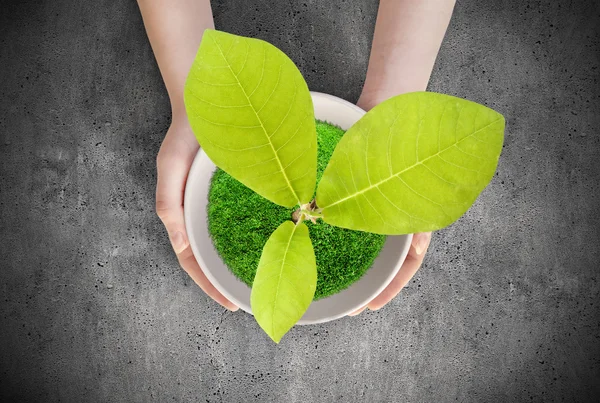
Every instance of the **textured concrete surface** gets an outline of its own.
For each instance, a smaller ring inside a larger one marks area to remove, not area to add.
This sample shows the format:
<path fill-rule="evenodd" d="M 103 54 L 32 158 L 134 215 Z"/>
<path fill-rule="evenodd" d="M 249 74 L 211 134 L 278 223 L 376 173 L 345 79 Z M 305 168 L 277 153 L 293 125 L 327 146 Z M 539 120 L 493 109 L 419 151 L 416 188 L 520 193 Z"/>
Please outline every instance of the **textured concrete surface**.
<path fill-rule="evenodd" d="M 435 234 L 425 265 L 407 289 L 385 309 L 323 325 L 295 328 L 279 346 L 272 344 L 246 313 L 228 313 L 209 300 L 179 269 L 154 210 L 155 155 L 170 119 L 168 101 L 134 1 L 54 2 L 0 2 L 0 401 L 220 401 L 224 402 L 543 401 L 595 401 L 600 393 L 599 293 L 600 225 L 599 203 L 600 7 L 595 1 L 459 1 L 429 88 L 483 102 L 507 115 L 507 140 L 496 177 L 467 215 L 454 225 Z M 238 1 L 213 2 L 218 28 L 268 40 L 285 50 L 305 73 L 310 87 L 356 101 L 363 81 L 377 5 L 375 1 Z"/>

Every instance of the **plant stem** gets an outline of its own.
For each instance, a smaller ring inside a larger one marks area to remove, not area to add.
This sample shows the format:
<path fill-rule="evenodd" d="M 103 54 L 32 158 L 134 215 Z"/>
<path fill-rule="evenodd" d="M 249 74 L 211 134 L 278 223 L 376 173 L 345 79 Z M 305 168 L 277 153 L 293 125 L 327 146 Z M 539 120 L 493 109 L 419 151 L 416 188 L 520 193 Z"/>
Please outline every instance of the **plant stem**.
<path fill-rule="evenodd" d="M 297 224 L 302 221 L 309 220 L 315 223 L 317 219 L 323 217 L 320 209 L 316 205 L 315 199 L 312 202 L 302 205 L 292 214 L 292 218 L 293 222 Z"/>
<path fill-rule="evenodd" d="M 300 213 L 306 215 L 307 217 L 322 218 L 322 214 L 320 212 L 307 210 L 302 209 L 301 211 L 300 209 Z"/>

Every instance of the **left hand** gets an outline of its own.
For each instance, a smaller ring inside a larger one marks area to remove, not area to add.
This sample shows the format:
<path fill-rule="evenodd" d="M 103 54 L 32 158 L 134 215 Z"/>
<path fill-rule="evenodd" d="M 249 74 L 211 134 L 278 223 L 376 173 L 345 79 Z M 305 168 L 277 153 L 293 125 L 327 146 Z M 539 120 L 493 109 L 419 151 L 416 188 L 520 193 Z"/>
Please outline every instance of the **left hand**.
<path fill-rule="evenodd" d="M 408 254 L 397 274 L 387 287 L 376 297 L 365 306 L 349 314 L 349 316 L 356 316 L 367 308 L 371 310 L 377 310 L 383 307 L 394 298 L 411 279 L 420 267 L 423 260 L 431 239 L 431 232 L 426 233 L 420 233 L 414 234 Z"/>

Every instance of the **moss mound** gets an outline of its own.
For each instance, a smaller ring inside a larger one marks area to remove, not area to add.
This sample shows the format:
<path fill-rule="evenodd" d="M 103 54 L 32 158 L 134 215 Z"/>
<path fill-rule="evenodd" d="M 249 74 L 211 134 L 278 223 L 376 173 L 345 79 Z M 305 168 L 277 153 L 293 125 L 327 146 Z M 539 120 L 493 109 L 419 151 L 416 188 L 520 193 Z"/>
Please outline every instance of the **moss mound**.
<path fill-rule="evenodd" d="M 248 285 L 252 284 L 263 248 L 269 237 L 282 222 L 290 219 L 295 208 L 290 209 L 276 205 L 252 191 L 223 171 L 219 169 L 213 175 L 209 192 L 208 215 L 208 227 L 215 249 L 235 276 Z M 386 236 L 333 227 L 318 219 L 317 224 L 306 221 L 315 252 L 318 276 L 314 300 L 329 296 L 346 288 L 361 277 L 370 267 L 384 245 Z M 318 155 L 317 174 L 318 183 L 337 144 L 344 134 L 343 130 L 337 127 L 317 120 Z"/>

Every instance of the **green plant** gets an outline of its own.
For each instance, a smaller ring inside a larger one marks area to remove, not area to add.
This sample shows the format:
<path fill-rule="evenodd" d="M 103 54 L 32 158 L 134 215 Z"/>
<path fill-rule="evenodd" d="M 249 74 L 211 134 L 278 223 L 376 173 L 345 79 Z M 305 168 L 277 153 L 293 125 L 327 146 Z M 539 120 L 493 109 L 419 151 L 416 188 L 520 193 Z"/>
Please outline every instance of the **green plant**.
<path fill-rule="evenodd" d="M 207 215 L 208 229 L 214 248 L 232 273 L 251 288 L 255 276 L 262 251 L 269 237 L 282 222 L 289 220 L 295 209 L 277 205 L 259 195 L 221 169 L 216 169 L 211 180 L 208 197 Z M 306 221 L 316 258 L 317 283 L 313 301 L 335 294 L 346 288 L 360 278 L 368 270 L 383 248 L 387 237 L 383 235 L 351 230 L 330 225 L 320 220 L 315 224 Z M 337 145 L 345 133 L 343 129 L 324 122 L 316 121 L 318 150 L 317 159 L 317 185 Z"/>
<path fill-rule="evenodd" d="M 201 146 L 214 163 L 246 186 L 270 201 L 285 207 L 297 207 L 290 221 L 283 222 L 270 237 L 263 250 L 252 289 L 251 304 L 256 321 L 276 343 L 300 319 L 312 301 L 316 285 L 316 262 L 305 220 L 315 222 L 319 219 L 339 227 L 380 234 L 394 235 L 436 230 L 453 223 L 469 208 L 494 175 L 503 142 L 504 118 L 500 114 L 482 105 L 443 94 L 420 92 L 405 94 L 388 99 L 370 111 L 348 130 L 337 146 L 313 197 L 316 181 L 317 146 L 312 102 L 307 85 L 293 62 L 277 48 L 263 41 L 207 29 L 186 82 L 185 103 L 191 126 Z"/>

